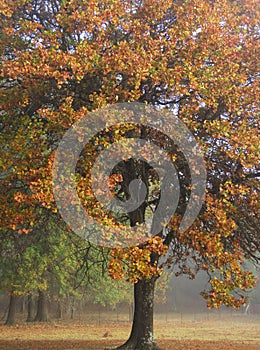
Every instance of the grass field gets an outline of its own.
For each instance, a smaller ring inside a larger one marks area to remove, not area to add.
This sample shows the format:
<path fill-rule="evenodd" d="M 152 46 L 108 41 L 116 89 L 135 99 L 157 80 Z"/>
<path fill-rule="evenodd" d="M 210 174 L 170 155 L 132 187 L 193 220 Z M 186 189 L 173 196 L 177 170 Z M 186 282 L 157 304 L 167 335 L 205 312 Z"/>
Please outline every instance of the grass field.
<path fill-rule="evenodd" d="M 22 324 L 12 327 L 0 326 L 0 350 L 67 350 L 76 349 L 80 350 L 103 349 L 106 347 L 112 347 L 121 344 L 127 339 L 130 329 L 130 323 L 126 322 L 113 322 L 101 324 L 86 323 L 84 322 L 72 323 L 69 322 L 65 323 L 33 324 Z M 229 318 L 214 320 L 192 320 L 182 322 L 171 320 L 157 320 L 155 323 L 155 335 L 159 345 L 167 350 L 222 350 L 226 349 L 233 350 L 260 350 L 260 318 L 254 318 L 250 319 L 245 317 L 235 318 Z"/>

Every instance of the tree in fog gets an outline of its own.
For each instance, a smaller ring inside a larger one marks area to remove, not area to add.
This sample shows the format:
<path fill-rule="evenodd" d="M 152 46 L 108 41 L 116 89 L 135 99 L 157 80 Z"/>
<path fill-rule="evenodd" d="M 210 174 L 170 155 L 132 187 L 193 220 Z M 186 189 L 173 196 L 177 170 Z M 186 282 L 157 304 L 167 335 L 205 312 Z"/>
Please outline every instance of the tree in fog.
<path fill-rule="evenodd" d="M 134 284 L 135 309 L 132 331 L 128 341 L 118 349 L 157 349 L 153 334 L 153 299 L 155 282 L 161 274 L 162 265 L 173 265 L 182 273 L 193 277 L 201 269 L 209 272 L 209 286 L 202 294 L 209 306 L 218 307 L 222 304 L 238 307 L 245 302 L 244 291 L 255 285 L 254 275 L 243 269 L 244 258 L 257 260 L 259 256 L 259 200 L 258 181 L 259 176 L 257 126 L 259 86 L 256 59 L 259 55 L 259 8 L 253 0 L 231 1 L 190 0 L 186 1 L 64 0 L 6 0 L 0 5 L 1 23 L 1 148 L 1 179 L 0 200 L 2 225 L 7 229 L 26 235 L 37 222 L 36 208 L 40 206 L 53 212 L 57 211 L 52 191 L 51 176 L 54 152 L 64 132 L 85 114 L 111 104 L 135 101 L 165 109 L 177 116 L 193 133 L 203 152 L 207 169 L 207 187 L 204 205 L 194 224 L 184 232 L 179 232 L 178 226 L 185 213 L 192 189 L 188 164 L 177 145 L 157 130 L 141 125 L 124 125 L 104 128 L 86 146 L 77 167 L 77 188 L 86 210 L 113 228 L 122 223 L 127 228 L 141 224 L 160 204 L 161 197 L 158 176 L 151 165 L 139 159 L 129 158 L 115 167 L 111 176 L 111 191 L 121 202 L 129 199 L 129 184 L 134 180 L 141 180 L 146 185 L 147 195 L 139 208 L 121 217 L 102 211 L 92 192 L 88 174 L 99 153 L 111 142 L 133 137 L 154 143 L 169 154 L 175 165 L 180 185 L 180 198 L 176 212 L 166 227 L 143 243 L 134 247 L 112 249 L 109 271 L 114 279 L 126 278 Z"/>

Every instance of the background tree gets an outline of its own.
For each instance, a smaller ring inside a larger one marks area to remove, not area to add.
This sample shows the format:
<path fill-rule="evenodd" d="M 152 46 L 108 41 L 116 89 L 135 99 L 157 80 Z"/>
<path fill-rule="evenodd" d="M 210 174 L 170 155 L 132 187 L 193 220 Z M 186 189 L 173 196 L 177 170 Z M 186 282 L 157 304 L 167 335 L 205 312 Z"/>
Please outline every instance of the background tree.
<path fill-rule="evenodd" d="M 76 301 L 81 300 L 85 303 L 94 303 L 115 308 L 120 302 L 131 302 L 131 296 L 128 284 L 121 281 L 115 281 L 110 278 L 107 269 L 107 264 L 109 260 L 108 252 L 92 245 L 71 232 L 67 231 L 66 227 L 56 214 L 43 210 L 37 219 L 32 231 L 25 235 L 15 231 L 2 229 L 0 236 L 1 247 L 0 252 L 0 289 L 10 296 L 10 300 L 6 322 L 7 325 L 16 324 L 16 307 L 22 296 L 28 296 L 27 306 L 28 310 L 27 321 L 45 322 L 49 321 L 49 306 L 53 307 L 53 302 L 58 305 L 57 316 L 61 319 L 63 306 L 67 303 L 66 310 L 70 312 L 70 316 L 74 318 Z M 32 300 L 37 297 L 37 303 L 32 307 Z"/>
<path fill-rule="evenodd" d="M 43 272 L 46 268 L 46 259 L 40 259 L 35 246 L 33 246 L 33 241 L 30 237 L 21 235 L 14 231 L 10 231 L 2 230 L 0 235 L 1 247 L 1 258 L 0 256 L 1 266 L 0 271 L 1 281 L 0 285 L 2 290 L 10 295 L 10 301 L 8 314 L 6 324 L 14 324 L 16 321 L 15 315 L 16 311 L 16 305 L 18 297 L 21 296 L 26 295 L 37 288 L 46 289 L 46 283 L 43 277 Z"/>
<path fill-rule="evenodd" d="M 259 170 L 257 154 L 258 144 L 257 138 L 259 106 L 256 99 L 259 94 L 257 58 L 259 54 L 259 8 L 253 0 L 231 1 L 202 1 L 198 0 L 178 1 L 112 1 L 6 0 L 1 6 L 1 85 L 2 117 L 1 125 L 3 145 L 0 150 L 2 160 L 1 215 L 5 227 L 23 232 L 32 228 L 35 223 L 35 207 L 39 205 L 54 211 L 56 210 L 51 189 L 51 171 L 53 152 L 65 130 L 86 113 L 112 103 L 128 101 L 139 101 L 169 109 L 190 128 L 203 149 L 208 171 L 206 200 L 199 217 L 191 228 L 183 233 L 178 233 L 178 223 L 184 212 L 189 195 L 188 170 L 175 144 L 154 131 L 138 127 L 116 133 L 112 128 L 104 135 L 96 135 L 101 145 L 106 135 L 114 140 L 133 135 L 156 142 L 176 159 L 181 188 L 181 200 L 175 216 L 164 231 L 144 244 L 133 248 L 113 250 L 109 270 L 114 278 L 119 279 L 125 276 L 135 284 L 135 309 L 133 327 L 129 340 L 121 349 L 157 349 L 153 336 L 153 322 L 152 317 L 154 284 L 160 274 L 162 265 L 173 264 L 183 273 L 193 276 L 200 268 L 215 274 L 209 279 L 210 287 L 203 294 L 209 306 L 230 305 L 237 307 L 245 302 L 243 294 L 236 296 L 234 292 L 246 290 L 254 285 L 254 277 L 242 268 L 244 258 L 259 259 L 258 209 L 258 186 Z M 114 170 L 123 180 L 116 187 L 115 195 L 122 199 L 129 197 L 127 185 L 131 179 L 142 179 L 147 185 L 150 195 L 159 179 L 150 167 L 135 159 L 130 159 Z M 87 165 L 78 167 L 78 188 L 90 186 L 84 170 L 89 169 L 97 154 L 97 146 L 93 141 L 86 148 L 93 156 L 87 158 Z M 144 221 L 150 202 L 149 195 L 142 206 L 128 217 L 128 225 L 133 226 Z M 83 193 L 81 198 L 90 212 L 95 198 L 86 198 Z M 168 250 L 167 259 L 160 263 L 159 257 Z M 158 205 L 160 198 L 159 192 L 153 200 L 154 206 Z"/>
<path fill-rule="evenodd" d="M 76 250 L 75 243 L 66 230 L 64 225 L 55 214 L 45 210 L 37 217 L 37 221 L 32 230 L 27 235 L 10 230 L 9 231 L 2 229 L 0 234 L 1 250 L 0 260 L 1 264 L 0 275 L 1 279 L 0 288 L 10 295 L 10 316 L 7 317 L 7 324 L 11 324 L 15 323 L 15 309 L 12 305 L 17 299 L 17 297 L 27 295 L 31 302 L 31 297 L 37 295 L 38 299 L 35 319 L 31 308 L 31 303 L 28 302 L 28 321 L 33 321 L 44 322 L 48 321 L 48 301 L 50 297 L 54 298 L 65 297 L 68 293 L 73 295 L 76 283 L 76 274 L 82 260 L 76 260 Z M 85 242 L 84 249 L 87 247 L 87 242 Z"/>

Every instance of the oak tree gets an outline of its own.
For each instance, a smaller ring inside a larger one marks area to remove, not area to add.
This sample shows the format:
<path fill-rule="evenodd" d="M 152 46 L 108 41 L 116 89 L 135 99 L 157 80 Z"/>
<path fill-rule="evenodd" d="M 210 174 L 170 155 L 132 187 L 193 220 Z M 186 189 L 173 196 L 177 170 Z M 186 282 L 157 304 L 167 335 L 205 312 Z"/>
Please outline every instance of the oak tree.
<path fill-rule="evenodd" d="M 110 143 L 129 137 L 136 137 L 153 142 L 166 151 L 175 162 L 180 184 L 180 200 L 175 214 L 166 227 L 155 236 L 134 247 L 112 249 L 109 271 L 114 279 L 125 278 L 134 283 L 135 309 L 132 331 L 128 341 L 119 349 L 158 349 L 153 337 L 153 300 L 154 286 L 163 266 L 173 265 L 179 268 L 179 272 L 193 277 L 200 268 L 209 272 L 209 288 L 202 293 L 209 306 L 218 307 L 222 304 L 237 307 L 245 303 L 244 292 L 255 285 L 254 275 L 243 269 L 244 258 L 259 259 L 259 213 L 258 188 L 259 170 L 258 157 L 259 145 L 257 136 L 258 126 L 259 67 L 256 59 L 259 55 L 259 7 L 254 0 L 203 0 L 171 1 L 141 0 L 135 1 L 113 0 L 4 0 L 0 6 L 1 30 L 1 140 L 3 144 L 1 148 L 1 218 L 5 227 L 23 233 L 31 231 L 36 219 L 35 210 L 38 206 L 57 211 L 52 191 L 51 174 L 55 149 L 66 130 L 86 114 L 111 104 L 135 101 L 165 109 L 180 119 L 192 132 L 203 152 L 207 170 L 207 188 L 202 209 L 192 226 L 183 233 L 177 229 L 183 216 L 192 190 L 189 169 L 178 147 L 164 135 L 149 127 L 125 124 L 120 130 L 113 127 L 101 130 L 86 146 L 77 167 L 77 188 L 86 210 L 112 226 L 125 223 L 125 227 L 133 227 L 144 222 L 147 214 L 160 205 L 159 175 L 144 161 L 132 157 L 114 167 L 111 177 L 111 189 L 115 197 L 123 201 L 129 198 L 129 183 L 140 178 L 147 186 L 147 196 L 140 207 L 121 218 L 102 211 L 90 190 L 91 185 L 88 174 L 100 151 Z"/>

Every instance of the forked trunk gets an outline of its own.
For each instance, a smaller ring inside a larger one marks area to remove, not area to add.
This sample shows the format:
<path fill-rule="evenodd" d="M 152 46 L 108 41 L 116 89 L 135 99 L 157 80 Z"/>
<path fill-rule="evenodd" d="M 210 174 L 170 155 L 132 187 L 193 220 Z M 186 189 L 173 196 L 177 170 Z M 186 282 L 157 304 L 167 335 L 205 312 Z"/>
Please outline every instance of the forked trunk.
<path fill-rule="evenodd" d="M 48 322 L 48 315 L 47 300 L 47 296 L 45 292 L 43 291 L 39 291 L 37 306 L 37 313 L 35 319 L 36 322 Z"/>
<path fill-rule="evenodd" d="M 118 350 L 154 350 L 159 349 L 154 340 L 153 325 L 153 319 L 154 297 L 154 290 L 156 278 L 148 279 L 144 278 L 135 284 L 134 289 L 134 316 L 131 333 L 129 338 L 127 342 L 121 346 L 116 349 Z"/>
<path fill-rule="evenodd" d="M 11 294 L 10 297 L 8 312 L 8 315 L 6 320 L 5 325 L 14 325 L 15 323 L 16 310 L 17 298 L 14 294 Z"/>
<path fill-rule="evenodd" d="M 134 311 L 132 328 L 130 336 L 127 342 L 121 346 L 116 349 L 118 350 L 158 350 L 159 348 L 154 341 L 153 324 L 154 296 L 154 292 L 156 277 L 149 279 L 143 277 L 143 279 L 138 281 L 134 286 Z M 137 224 L 141 224 L 145 222 L 146 203 L 144 201 L 139 208 L 129 213 L 130 226 L 134 228 Z M 124 191 L 129 194 L 128 190 L 130 182 L 139 178 L 138 173 L 140 170 L 133 159 L 130 159 L 127 165 L 126 173 L 129 175 L 125 182 L 125 187 Z M 148 169 L 143 163 L 141 173 L 143 182 L 148 186 Z M 151 256 L 151 266 L 155 263 L 158 258 L 155 254 L 154 256 Z M 138 164 L 139 168 L 140 164 Z"/>

